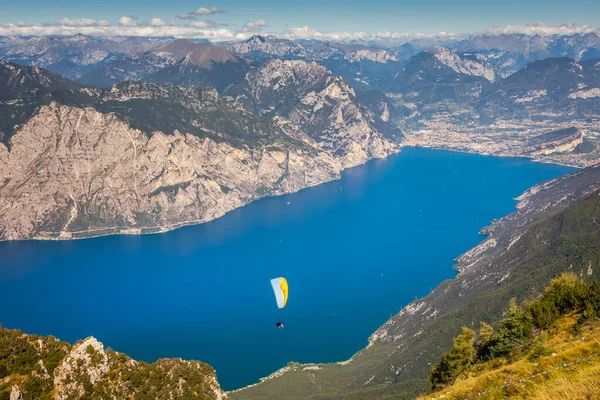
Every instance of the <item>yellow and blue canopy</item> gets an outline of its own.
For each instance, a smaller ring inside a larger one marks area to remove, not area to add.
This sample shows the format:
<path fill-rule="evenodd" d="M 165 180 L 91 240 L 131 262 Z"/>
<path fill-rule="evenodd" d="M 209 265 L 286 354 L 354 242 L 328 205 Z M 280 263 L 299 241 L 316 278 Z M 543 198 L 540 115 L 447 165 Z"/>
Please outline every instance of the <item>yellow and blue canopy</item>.
<path fill-rule="evenodd" d="M 287 302 L 288 298 L 288 284 L 286 279 L 282 277 L 278 277 L 280 278 L 275 278 L 270 280 L 276 299 L 278 308 L 284 308 Z"/>

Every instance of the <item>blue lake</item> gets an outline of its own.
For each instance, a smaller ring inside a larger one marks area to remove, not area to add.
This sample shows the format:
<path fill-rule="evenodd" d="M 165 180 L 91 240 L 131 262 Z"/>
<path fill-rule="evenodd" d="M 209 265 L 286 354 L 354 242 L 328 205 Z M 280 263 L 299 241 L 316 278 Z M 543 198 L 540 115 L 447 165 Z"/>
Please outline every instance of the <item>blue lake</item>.
<path fill-rule="evenodd" d="M 163 234 L 140 236 L 115 236 L 67 242 L 0 242 L 0 324 L 30 333 L 51 334 L 70 342 L 92 335 L 111 348 L 148 362 L 164 357 L 205 360 L 215 368 L 222 387 L 228 390 L 250 384 L 290 362 L 325 362 L 346 360 L 367 344 L 367 336 L 410 301 L 423 296 L 443 280 L 454 277 L 453 259 L 483 239 L 476 233 L 490 221 L 514 211 L 514 198 L 533 185 L 569 172 L 574 169 L 513 158 L 499 158 L 407 147 L 398 155 L 346 171 L 340 180 L 289 195 L 259 200 L 216 221 Z M 289 280 L 290 295 L 287 307 L 278 311 L 269 280 L 282 275 Z M 274 327 L 278 318 L 286 325 L 282 331 Z"/>

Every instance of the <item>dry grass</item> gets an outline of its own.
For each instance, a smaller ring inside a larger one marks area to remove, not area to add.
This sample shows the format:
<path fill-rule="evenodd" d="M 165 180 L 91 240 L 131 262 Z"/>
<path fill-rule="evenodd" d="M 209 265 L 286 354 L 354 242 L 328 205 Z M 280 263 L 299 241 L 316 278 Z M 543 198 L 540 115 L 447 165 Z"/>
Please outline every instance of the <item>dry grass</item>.
<path fill-rule="evenodd" d="M 562 318 L 557 327 L 543 335 L 543 346 L 550 349 L 554 355 L 542 357 L 536 360 L 531 360 L 526 357 L 511 363 L 504 360 L 496 360 L 478 365 L 465 377 L 458 379 L 452 386 L 424 396 L 420 399 L 464 399 L 473 397 L 480 399 L 557 399 L 564 400 L 587 399 L 600 399 L 600 355 L 570 366 L 563 368 L 563 364 L 568 364 L 584 358 L 600 351 L 600 323 L 596 323 L 576 335 L 572 333 L 571 328 L 576 320 L 574 316 Z M 536 377 L 529 376 L 558 367 L 558 369 Z M 484 395 L 476 397 L 479 392 Z M 496 390 L 484 393 L 496 388 Z"/>
<path fill-rule="evenodd" d="M 512 397 L 515 399 L 536 399 L 559 400 L 600 399 L 600 360 L 596 359 L 588 361 L 569 368 L 558 371 L 547 378 L 538 379 L 537 381 L 525 382 L 516 387 L 518 393 Z"/>

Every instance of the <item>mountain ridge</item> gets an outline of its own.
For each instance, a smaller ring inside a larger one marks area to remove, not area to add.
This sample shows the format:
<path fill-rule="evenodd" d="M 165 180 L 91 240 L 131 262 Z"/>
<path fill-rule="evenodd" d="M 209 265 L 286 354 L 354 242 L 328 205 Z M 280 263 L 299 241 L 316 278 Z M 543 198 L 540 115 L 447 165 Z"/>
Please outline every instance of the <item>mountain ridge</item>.
<path fill-rule="evenodd" d="M 399 150 L 396 141 L 384 137 L 377 129 L 368 110 L 357 103 L 341 80 L 325 70 L 321 71 L 330 83 L 322 95 L 336 107 L 319 111 L 319 120 L 331 127 L 333 136 L 311 138 L 301 131 L 316 123 L 312 118 L 284 120 L 252 114 L 233 98 L 220 95 L 215 88 L 169 85 L 157 83 L 125 82 L 108 89 L 96 89 L 69 83 L 68 90 L 48 90 L 61 85 L 64 79 L 32 67 L 4 63 L 1 70 L 16 77 L 32 71 L 38 74 L 28 89 L 41 92 L 17 118 L 6 119 L 11 127 L 17 121 L 17 128 L 0 145 L 0 237 L 5 240 L 30 239 L 68 239 L 119 233 L 137 234 L 158 232 L 207 221 L 262 197 L 292 192 L 338 178 L 342 169 L 363 163 L 374 157 L 383 157 Z M 22 91 L 7 92 L 4 104 L 6 115 L 13 115 Z M 307 88 L 297 91 L 296 105 L 313 96 Z M 310 66 L 302 62 L 298 69 L 311 74 Z"/>

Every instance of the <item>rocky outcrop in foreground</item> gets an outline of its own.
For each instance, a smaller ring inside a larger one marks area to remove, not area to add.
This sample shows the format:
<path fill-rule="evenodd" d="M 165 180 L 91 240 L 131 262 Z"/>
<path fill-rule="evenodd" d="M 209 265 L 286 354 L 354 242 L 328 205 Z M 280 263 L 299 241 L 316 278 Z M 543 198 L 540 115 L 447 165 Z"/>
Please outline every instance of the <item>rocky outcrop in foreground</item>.
<path fill-rule="evenodd" d="M 0 398 L 7 398 L 11 400 L 26 399 L 36 399 L 73 400 L 90 398 L 101 399 L 178 399 L 191 398 L 220 400 L 226 397 L 216 380 L 215 372 L 209 365 L 196 361 L 187 361 L 179 359 L 161 359 L 152 364 L 135 361 L 123 354 L 107 349 L 92 336 L 72 346 L 53 337 L 46 337 L 25 334 L 17 330 L 0 329 Z"/>

